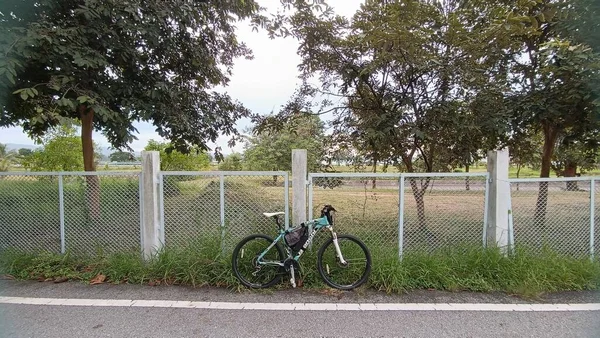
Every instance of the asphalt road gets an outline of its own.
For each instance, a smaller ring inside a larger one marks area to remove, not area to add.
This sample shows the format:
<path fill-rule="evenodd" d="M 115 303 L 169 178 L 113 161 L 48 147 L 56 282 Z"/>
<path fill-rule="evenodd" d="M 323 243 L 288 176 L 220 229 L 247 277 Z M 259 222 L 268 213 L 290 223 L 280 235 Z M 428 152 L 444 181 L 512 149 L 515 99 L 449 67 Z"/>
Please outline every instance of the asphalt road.
<path fill-rule="evenodd" d="M 406 311 L 278 311 L 193 309 L 64 306 L 0 304 L 0 337 L 264 337 L 600 337 L 600 311 L 586 312 L 524 312 Z M 375 292 L 325 293 L 303 290 L 283 290 L 267 292 L 236 292 L 214 288 L 156 287 L 125 285 L 105 285 L 89 286 L 78 283 L 57 284 L 32 282 L 0 281 L 0 296 L 24 297 L 190 300 L 197 301 L 264 302 L 391 303 L 553 303 L 599 303 L 600 294 L 591 292 L 555 294 L 539 300 L 525 300 L 501 294 L 452 293 L 423 291 L 402 295 L 387 295 Z"/>

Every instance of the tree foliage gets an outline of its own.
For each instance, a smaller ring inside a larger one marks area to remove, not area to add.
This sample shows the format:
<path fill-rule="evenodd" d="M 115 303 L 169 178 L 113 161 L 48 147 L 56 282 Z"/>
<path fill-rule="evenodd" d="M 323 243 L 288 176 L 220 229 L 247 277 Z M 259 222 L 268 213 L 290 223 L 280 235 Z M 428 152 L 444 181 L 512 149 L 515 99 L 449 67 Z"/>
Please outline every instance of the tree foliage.
<path fill-rule="evenodd" d="M 28 156 L 23 159 L 22 163 L 25 168 L 32 171 L 79 171 L 83 170 L 82 145 L 81 139 L 76 134 L 76 130 L 72 127 L 61 126 L 47 133 L 42 142 L 43 148 L 35 150 Z"/>
<path fill-rule="evenodd" d="M 109 155 L 109 160 L 113 162 L 130 162 L 135 161 L 135 157 L 133 153 L 132 152 L 116 151 L 118 152 L 114 152 Z"/>
<path fill-rule="evenodd" d="M 226 171 L 239 171 L 243 170 L 244 160 L 242 154 L 238 153 L 234 153 L 224 157 L 223 161 L 219 164 L 219 170 Z"/>
<path fill-rule="evenodd" d="M 112 146 L 118 149 L 127 148 L 135 133 L 133 122 L 142 120 L 153 123 L 159 135 L 169 140 L 173 148 L 185 152 L 195 147 L 206 151 L 208 141 L 215 141 L 218 136 L 236 134 L 234 123 L 250 112 L 226 94 L 215 91 L 215 87 L 227 85 L 234 61 L 238 57 L 252 58 L 251 51 L 236 38 L 234 22 L 249 18 L 255 27 L 263 26 L 265 21 L 256 2 L 252 0 L 218 1 L 159 0 L 131 1 L 103 0 L 46 0 L 26 1 L 12 0 L 0 2 L 0 104 L 2 111 L 0 127 L 20 125 L 33 137 L 40 137 L 69 118 L 81 121 L 86 170 L 93 170 L 91 130 L 102 131 Z"/>
<path fill-rule="evenodd" d="M 0 172 L 9 171 L 10 167 L 14 162 L 16 155 L 16 153 L 12 151 L 8 151 L 6 145 L 1 143 L 0 144 Z"/>
<path fill-rule="evenodd" d="M 150 140 L 144 150 L 149 151 L 158 151 L 160 154 L 160 160 L 161 162 L 160 169 L 164 171 L 196 171 L 208 169 L 210 165 L 209 156 L 203 151 L 198 148 L 193 149 L 187 153 L 183 153 L 176 150 L 172 150 L 172 145 L 167 142 L 159 142 L 154 140 Z"/>
<path fill-rule="evenodd" d="M 307 115 L 297 112 L 281 129 L 273 130 L 265 130 L 255 129 L 255 134 L 247 138 L 244 155 L 245 165 L 249 170 L 282 171 L 291 171 L 292 159 L 291 154 L 293 149 L 306 149 L 308 158 L 308 169 L 312 171 L 316 171 L 320 169 L 324 151 L 323 147 L 324 131 L 324 125 L 318 116 L 312 115 Z"/>

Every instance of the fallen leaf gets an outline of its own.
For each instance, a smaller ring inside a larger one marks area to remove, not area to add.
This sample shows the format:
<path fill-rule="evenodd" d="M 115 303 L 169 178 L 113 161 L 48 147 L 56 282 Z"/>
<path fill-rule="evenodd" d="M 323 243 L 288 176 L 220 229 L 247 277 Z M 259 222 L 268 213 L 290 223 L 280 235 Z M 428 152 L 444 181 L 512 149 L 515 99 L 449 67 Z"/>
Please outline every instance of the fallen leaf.
<path fill-rule="evenodd" d="M 303 285 L 303 280 L 301 279 L 300 278 L 297 282 L 297 287 L 302 287 Z"/>
<path fill-rule="evenodd" d="M 55 280 L 52 278 L 47 278 L 43 281 L 45 282 L 49 282 Z"/>
<path fill-rule="evenodd" d="M 59 277 L 55 279 L 54 278 L 54 283 L 62 283 L 67 281 L 70 279 L 67 277 Z"/>
<path fill-rule="evenodd" d="M 0 279 L 5 280 L 14 280 L 15 278 L 15 277 L 9 274 L 4 274 L 6 275 L 2 275 L 0 278 Z"/>
<path fill-rule="evenodd" d="M 89 284 L 93 285 L 100 284 L 104 282 L 106 278 L 106 276 L 102 274 L 99 274 L 89 282 L 91 283 Z"/>

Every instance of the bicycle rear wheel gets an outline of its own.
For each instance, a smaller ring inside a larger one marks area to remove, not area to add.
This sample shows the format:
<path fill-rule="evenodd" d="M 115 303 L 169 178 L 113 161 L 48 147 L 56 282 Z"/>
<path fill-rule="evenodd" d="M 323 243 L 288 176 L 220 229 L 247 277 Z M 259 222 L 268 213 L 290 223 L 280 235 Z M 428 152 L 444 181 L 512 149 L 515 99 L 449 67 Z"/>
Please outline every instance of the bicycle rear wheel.
<path fill-rule="evenodd" d="M 366 282 L 371 270 L 371 260 L 370 253 L 365 244 L 356 237 L 348 235 L 337 235 L 338 242 L 342 256 L 346 263 L 342 264 L 337 256 L 332 237 L 322 245 L 318 253 L 317 260 L 317 265 L 319 273 L 324 281 L 331 287 L 342 290 L 350 290 L 360 286 Z"/>
<path fill-rule="evenodd" d="M 274 240 L 266 235 L 251 235 L 241 240 L 235 248 L 232 255 L 232 267 L 235 275 L 242 284 L 250 288 L 267 288 L 272 286 L 280 281 L 283 268 L 274 264 L 258 264 L 258 256 L 262 253 L 272 244 Z M 266 262 L 276 263 L 284 261 L 284 253 L 279 245 L 276 245 L 265 254 L 262 260 Z"/>

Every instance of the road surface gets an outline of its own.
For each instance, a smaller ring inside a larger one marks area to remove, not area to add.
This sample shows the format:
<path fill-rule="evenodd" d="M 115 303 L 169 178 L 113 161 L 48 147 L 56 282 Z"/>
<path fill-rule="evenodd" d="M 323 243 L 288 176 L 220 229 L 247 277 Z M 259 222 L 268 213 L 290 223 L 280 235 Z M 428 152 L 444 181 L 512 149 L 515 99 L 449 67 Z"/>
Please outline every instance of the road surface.
<path fill-rule="evenodd" d="M 280 337 L 600 337 L 600 311 L 543 311 L 554 303 L 556 308 L 573 309 L 582 303 L 600 310 L 600 294 L 593 292 L 567 293 L 552 295 L 540 300 L 525 300 L 500 294 L 451 293 L 431 291 L 412 292 L 404 295 L 388 295 L 371 291 L 351 292 L 321 292 L 306 290 L 276 290 L 261 292 L 237 292 L 223 289 L 170 286 L 100 285 L 90 286 L 79 283 L 65 283 L 61 284 L 15 281 L 0 281 L 0 337 Z M 51 297 L 58 304 L 66 304 L 78 301 L 89 306 L 60 305 L 31 305 Z M 298 308 L 319 307 L 332 309 L 346 306 L 349 310 L 290 310 L 289 304 L 298 304 Z M 396 307 L 396 310 L 358 310 L 359 305 L 364 305 Z M 236 303 L 249 307 L 268 304 L 268 310 L 231 309 Z M 185 308 L 180 305 L 187 304 L 200 304 L 203 308 Z M 453 303 L 456 309 L 463 305 L 463 310 L 448 310 Z M 287 310 L 278 309 L 279 304 L 288 306 Z M 8 301 L 25 303 L 7 305 Z M 493 305 L 496 311 L 484 310 Z M 217 309 L 222 304 L 230 309 Z M 138 300 L 138 306 L 130 306 Z"/>

